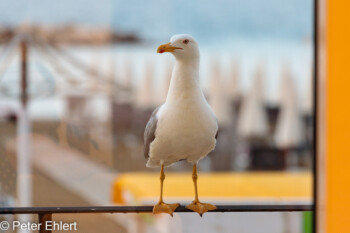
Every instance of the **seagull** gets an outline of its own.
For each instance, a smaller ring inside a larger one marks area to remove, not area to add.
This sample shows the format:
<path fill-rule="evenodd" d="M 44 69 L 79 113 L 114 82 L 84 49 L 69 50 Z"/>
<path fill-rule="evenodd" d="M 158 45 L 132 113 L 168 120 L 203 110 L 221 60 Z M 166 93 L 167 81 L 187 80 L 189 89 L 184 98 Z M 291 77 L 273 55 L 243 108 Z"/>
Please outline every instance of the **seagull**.
<path fill-rule="evenodd" d="M 146 167 L 161 167 L 160 176 L 160 197 L 159 202 L 153 207 L 153 214 L 167 213 L 172 216 L 179 203 L 169 204 L 163 202 L 163 184 L 165 177 L 164 168 L 182 160 L 186 160 L 193 165 L 192 178 L 194 184 L 195 198 L 193 202 L 185 207 L 202 215 L 207 211 L 217 209 L 214 205 L 206 203 L 201 203 L 198 198 L 197 181 L 197 165 L 199 160 L 203 158 L 215 148 L 218 129 L 218 123 L 215 115 L 212 109 L 206 100 L 204 95 L 200 86 L 199 75 L 200 54 L 197 41 L 191 35 L 182 34 L 171 37 L 170 42 L 159 46 L 157 50 L 158 53 L 169 52 L 175 57 L 176 62 L 172 74 L 169 89 L 165 103 L 156 108 L 153 112 L 145 128 L 144 137 L 144 154 L 147 161 Z"/>

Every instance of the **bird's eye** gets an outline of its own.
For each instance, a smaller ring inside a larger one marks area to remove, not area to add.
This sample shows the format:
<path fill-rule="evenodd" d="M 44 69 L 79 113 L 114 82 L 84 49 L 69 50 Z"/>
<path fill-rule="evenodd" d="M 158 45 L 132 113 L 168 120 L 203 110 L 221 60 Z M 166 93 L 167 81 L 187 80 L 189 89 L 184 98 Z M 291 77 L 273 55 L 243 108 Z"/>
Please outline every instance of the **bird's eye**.
<path fill-rule="evenodd" d="M 184 45 L 185 44 L 188 44 L 190 42 L 188 41 L 190 40 L 187 39 L 183 40 Z"/>

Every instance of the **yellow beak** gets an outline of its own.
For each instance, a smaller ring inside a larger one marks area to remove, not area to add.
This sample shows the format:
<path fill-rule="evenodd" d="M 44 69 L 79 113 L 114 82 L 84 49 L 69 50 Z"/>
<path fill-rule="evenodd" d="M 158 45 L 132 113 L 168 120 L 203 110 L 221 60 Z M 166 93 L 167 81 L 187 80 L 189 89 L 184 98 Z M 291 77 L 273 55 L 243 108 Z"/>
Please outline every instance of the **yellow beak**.
<path fill-rule="evenodd" d="M 176 47 L 172 46 L 170 42 L 169 43 L 160 45 L 157 50 L 157 53 L 172 52 L 173 52 L 177 49 L 183 49 L 179 47 Z"/>

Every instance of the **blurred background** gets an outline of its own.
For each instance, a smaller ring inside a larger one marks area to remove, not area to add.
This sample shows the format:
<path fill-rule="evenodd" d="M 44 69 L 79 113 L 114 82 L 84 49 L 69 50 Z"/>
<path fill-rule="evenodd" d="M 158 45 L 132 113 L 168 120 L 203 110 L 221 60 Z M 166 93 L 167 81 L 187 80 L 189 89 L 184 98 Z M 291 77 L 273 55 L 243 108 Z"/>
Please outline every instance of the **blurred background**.
<path fill-rule="evenodd" d="M 169 54 L 155 54 L 159 44 L 167 43 L 173 34 L 192 34 L 199 42 L 201 54 L 200 77 L 205 96 L 218 117 L 220 131 L 216 149 L 199 163 L 199 194 L 203 201 L 210 201 L 215 204 L 287 204 L 312 204 L 313 102 L 313 2 L 309 0 L 242 0 L 192 1 L 90 0 L 62 1 L 45 0 L 0 0 L 0 123 L 0 206 L 70 206 L 93 205 L 152 205 L 158 200 L 159 188 L 158 169 L 146 168 L 143 153 L 143 131 L 152 111 L 165 100 L 175 59 Z M 184 213 L 173 217 L 129 214 L 97 215 L 61 215 L 54 218 L 78 221 L 78 232 L 284 232 L 310 232 L 310 213 L 210 213 L 201 218 L 196 215 Z M 180 162 L 165 170 L 171 181 L 165 180 L 165 201 L 191 202 L 194 195 L 191 180 L 191 166 L 185 162 Z M 21 68 L 22 60 L 26 61 L 26 69 Z M 6 220 L 17 216 L 0 216 Z"/>

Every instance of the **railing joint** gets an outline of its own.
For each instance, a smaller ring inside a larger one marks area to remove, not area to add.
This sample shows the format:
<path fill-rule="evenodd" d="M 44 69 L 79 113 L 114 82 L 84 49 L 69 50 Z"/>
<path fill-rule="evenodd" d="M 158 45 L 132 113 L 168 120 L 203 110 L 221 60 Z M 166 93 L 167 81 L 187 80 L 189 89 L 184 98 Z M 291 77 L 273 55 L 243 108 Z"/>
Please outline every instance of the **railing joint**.
<path fill-rule="evenodd" d="M 52 221 L 52 213 L 39 213 L 38 216 L 39 216 L 39 220 L 40 228 L 39 233 L 51 233 L 52 231 L 49 227 L 48 229 L 48 224 L 46 224 L 50 221 Z"/>

